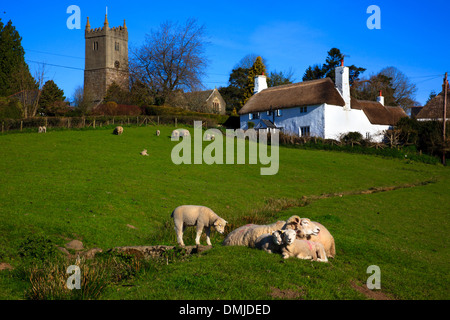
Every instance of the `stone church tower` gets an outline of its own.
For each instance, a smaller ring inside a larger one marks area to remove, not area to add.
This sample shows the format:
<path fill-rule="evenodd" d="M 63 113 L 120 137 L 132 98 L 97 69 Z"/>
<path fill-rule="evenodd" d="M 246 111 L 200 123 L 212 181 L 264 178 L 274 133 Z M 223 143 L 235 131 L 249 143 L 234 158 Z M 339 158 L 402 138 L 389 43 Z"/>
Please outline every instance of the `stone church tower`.
<path fill-rule="evenodd" d="M 99 104 L 103 99 L 110 84 L 115 82 L 124 89 L 128 90 L 129 83 L 128 60 L 128 33 L 125 21 L 123 26 L 109 28 L 107 15 L 105 15 L 104 27 L 100 28 L 91 29 L 88 16 L 85 32 L 85 59 L 84 82 L 84 89 L 88 96 L 92 97 L 94 104 Z"/>

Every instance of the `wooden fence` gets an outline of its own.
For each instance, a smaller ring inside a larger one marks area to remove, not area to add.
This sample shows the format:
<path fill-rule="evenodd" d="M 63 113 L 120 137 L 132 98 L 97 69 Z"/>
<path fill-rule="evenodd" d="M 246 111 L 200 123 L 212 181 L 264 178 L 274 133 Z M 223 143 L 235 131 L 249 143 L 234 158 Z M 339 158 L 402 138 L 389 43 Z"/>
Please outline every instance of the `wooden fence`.
<path fill-rule="evenodd" d="M 215 127 L 217 123 L 215 119 L 192 116 L 176 116 L 172 115 L 150 116 L 144 116 L 98 116 L 76 117 L 38 117 L 22 119 L 7 119 L 1 120 L 1 134 L 5 133 L 9 131 L 37 131 L 40 126 L 44 126 L 48 129 L 55 128 L 73 128 L 77 129 L 82 128 L 97 128 L 107 126 L 144 126 L 173 125 L 176 127 L 179 125 L 193 125 L 194 120 L 202 121 L 205 127 Z"/>

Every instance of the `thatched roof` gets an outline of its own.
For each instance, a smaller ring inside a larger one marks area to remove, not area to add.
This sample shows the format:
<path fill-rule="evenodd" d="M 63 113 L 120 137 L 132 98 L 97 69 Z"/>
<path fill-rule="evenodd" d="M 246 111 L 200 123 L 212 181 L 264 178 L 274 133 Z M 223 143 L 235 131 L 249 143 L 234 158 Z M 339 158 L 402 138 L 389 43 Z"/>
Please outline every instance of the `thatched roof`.
<path fill-rule="evenodd" d="M 343 107 L 345 103 L 342 97 L 336 88 L 334 82 L 329 78 L 314 80 L 268 88 L 252 96 L 242 108 L 239 112 L 240 115 L 256 112 L 262 112 L 270 110 L 283 109 L 295 107 L 307 106 L 324 104 L 324 103 Z M 369 120 L 372 124 L 389 125 L 395 125 L 400 118 L 407 116 L 403 109 L 399 107 L 394 107 L 384 106 L 378 102 L 374 101 L 363 101 L 351 98 L 350 104 L 352 109 L 363 110 Z"/>
<path fill-rule="evenodd" d="M 266 89 L 252 96 L 243 107 L 239 111 L 240 115 L 255 112 L 261 112 L 270 110 L 290 108 L 295 107 L 315 105 L 324 103 L 341 106 L 346 104 L 339 93 L 335 88 L 333 81 L 329 78 L 308 81 L 292 84 L 282 85 Z"/>
<path fill-rule="evenodd" d="M 363 111 L 367 117 L 371 124 L 386 125 L 394 125 L 398 122 L 400 118 L 407 116 L 404 110 L 400 107 L 385 106 L 380 103 L 375 101 L 357 100 L 352 98 L 351 103 L 353 109 L 359 109 Z"/>
<path fill-rule="evenodd" d="M 417 115 L 415 119 L 443 119 L 444 92 L 442 92 L 428 102 Z M 447 90 L 447 99 L 446 118 L 449 119 L 450 117 L 450 90 Z"/>

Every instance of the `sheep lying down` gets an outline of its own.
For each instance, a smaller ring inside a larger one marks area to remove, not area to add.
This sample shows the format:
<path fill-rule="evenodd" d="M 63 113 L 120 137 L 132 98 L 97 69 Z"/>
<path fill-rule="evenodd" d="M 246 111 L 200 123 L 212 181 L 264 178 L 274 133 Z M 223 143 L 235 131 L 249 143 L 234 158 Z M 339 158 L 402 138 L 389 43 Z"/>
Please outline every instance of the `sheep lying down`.
<path fill-rule="evenodd" d="M 278 221 L 268 225 L 261 225 L 251 224 L 245 225 L 234 230 L 230 233 L 226 237 L 223 242 L 223 245 L 228 246 L 244 246 L 255 247 L 255 243 L 259 236 L 270 233 L 277 230 L 281 229 L 285 226 L 286 222 L 284 221 Z"/>
<path fill-rule="evenodd" d="M 207 245 L 211 245 L 210 238 L 210 228 L 214 227 L 219 233 L 223 234 L 227 221 L 217 215 L 214 211 L 207 207 L 194 205 L 185 205 L 175 208 L 171 215 L 174 221 L 177 238 L 177 241 L 180 246 L 184 246 L 183 237 L 183 232 L 187 226 L 196 226 L 197 230 L 195 242 L 198 246 L 200 243 L 200 237 L 203 229 L 205 229 Z"/>
<path fill-rule="evenodd" d="M 270 234 L 264 234 L 258 237 L 255 243 L 255 248 L 263 250 L 269 253 L 281 253 L 281 246 L 283 242 L 282 235 L 284 231 L 282 230 L 277 230 L 275 231 L 274 231 Z"/>
<path fill-rule="evenodd" d="M 228 246 L 245 246 L 254 247 L 255 243 L 259 236 L 266 234 L 270 234 L 274 231 L 282 229 L 297 229 L 298 226 L 301 219 L 299 216 L 295 215 L 284 221 L 278 221 L 271 224 L 265 225 L 248 224 L 238 228 L 229 233 L 223 242 L 223 245 Z M 309 231 L 305 230 L 306 234 L 309 234 Z"/>
<path fill-rule="evenodd" d="M 283 242 L 281 246 L 281 253 L 283 258 L 286 259 L 290 257 L 295 257 L 301 259 L 308 259 L 316 261 L 324 262 L 328 262 L 328 261 L 324 247 L 321 243 L 316 242 L 307 240 L 301 240 L 297 239 L 297 231 L 290 229 L 284 232 L 282 236 Z"/>
<path fill-rule="evenodd" d="M 295 228 L 297 231 L 297 238 L 301 240 L 306 240 L 320 243 L 324 246 L 326 254 L 330 258 L 334 258 L 336 254 L 335 243 L 334 237 L 331 234 L 326 227 L 319 223 L 311 220 L 307 218 L 300 219 L 300 220 Z"/>

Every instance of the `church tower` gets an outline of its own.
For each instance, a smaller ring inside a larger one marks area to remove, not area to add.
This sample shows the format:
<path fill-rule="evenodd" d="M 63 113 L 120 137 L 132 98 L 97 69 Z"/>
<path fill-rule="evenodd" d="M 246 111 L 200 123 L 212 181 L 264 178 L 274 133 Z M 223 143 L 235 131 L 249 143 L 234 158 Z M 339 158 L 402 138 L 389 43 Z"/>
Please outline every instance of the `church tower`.
<path fill-rule="evenodd" d="M 128 33 L 125 20 L 123 26 L 115 27 L 110 28 L 106 13 L 104 24 L 102 28 L 91 29 L 88 16 L 85 32 L 85 59 L 84 82 L 84 89 L 88 96 L 92 98 L 94 103 L 97 104 L 101 102 L 105 96 L 108 88 L 114 81 L 124 89 L 128 90 L 129 83 L 128 60 Z"/>

